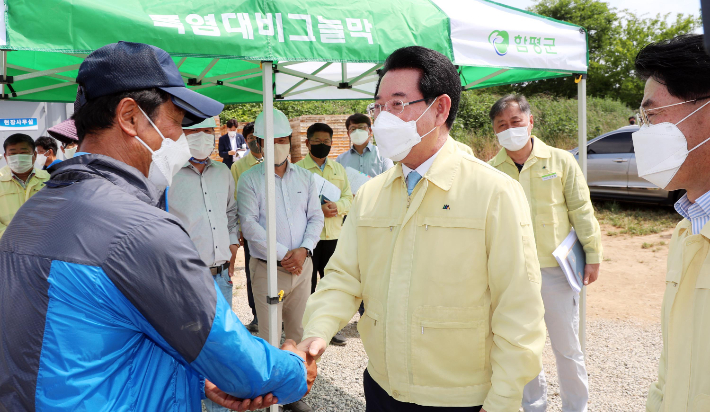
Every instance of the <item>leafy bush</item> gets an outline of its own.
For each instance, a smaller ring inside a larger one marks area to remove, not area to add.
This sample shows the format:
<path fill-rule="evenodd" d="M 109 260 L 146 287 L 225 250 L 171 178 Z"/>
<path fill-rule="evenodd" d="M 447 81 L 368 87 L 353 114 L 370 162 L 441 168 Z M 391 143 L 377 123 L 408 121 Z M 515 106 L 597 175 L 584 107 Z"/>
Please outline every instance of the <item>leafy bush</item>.
<path fill-rule="evenodd" d="M 478 157 L 486 161 L 500 149 L 489 118 L 490 107 L 502 96 L 483 90 L 474 90 L 462 93 L 458 116 L 451 130 L 452 137 L 471 146 Z M 577 99 L 558 98 L 545 95 L 537 95 L 529 98 L 535 122 L 533 133 L 548 144 L 565 149 L 577 147 Z M 620 102 L 609 98 L 587 97 L 588 139 L 629 124 L 626 119 L 635 112 Z M 275 107 L 281 110 L 290 118 L 306 115 L 329 115 L 359 113 L 365 113 L 369 100 L 343 100 L 333 101 L 275 102 Z M 228 105 L 220 116 L 223 122 L 234 117 L 240 121 L 253 121 L 261 110 L 261 104 Z"/>

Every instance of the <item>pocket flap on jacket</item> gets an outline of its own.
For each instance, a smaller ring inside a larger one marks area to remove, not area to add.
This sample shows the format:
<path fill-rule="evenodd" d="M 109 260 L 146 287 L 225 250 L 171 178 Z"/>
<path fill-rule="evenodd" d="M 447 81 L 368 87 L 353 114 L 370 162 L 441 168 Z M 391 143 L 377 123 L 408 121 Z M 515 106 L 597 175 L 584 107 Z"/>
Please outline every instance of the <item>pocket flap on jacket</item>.
<path fill-rule="evenodd" d="M 384 217 L 386 218 L 366 217 L 362 217 L 358 219 L 357 224 L 358 227 L 378 227 L 387 228 L 399 225 L 399 221 L 394 218 Z"/>
<path fill-rule="evenodd" d="M 440 325 L 445 324 L 467 324 L 486 319 L 484 306 L 464 307 L 425 306 L 421 306 L 415 309 L 413 316 L 414 321 L 423 325 L 423 323 Z M 457 326 L 448 326 L 454 328 Z"/>
<path fill-rule="evenodd" d="M 485 224 L 484 219 L 465 218 L 424 216 L 418 216 L 417 221 L 418 226 L 424 226 L 426 225 L 438 227 L 455 228 L 463 228 L 484 230 Z"/>

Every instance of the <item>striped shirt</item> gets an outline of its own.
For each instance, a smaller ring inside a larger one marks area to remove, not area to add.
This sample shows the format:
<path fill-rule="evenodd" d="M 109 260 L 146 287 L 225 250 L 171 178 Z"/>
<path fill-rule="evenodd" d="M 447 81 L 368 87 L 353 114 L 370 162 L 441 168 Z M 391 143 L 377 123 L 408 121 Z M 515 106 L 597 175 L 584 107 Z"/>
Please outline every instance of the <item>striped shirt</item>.
<path fill-rule="evenodd" d="M 692 223 L 692 234 L 699 234 L 702 229 L 710 220 L 710 191 L 700 197 L 694 202 L 690 202 L 685 194 L 676 202 L 674 206 L 677 212 L 683 217 Z"/>
<path fill-rule="evenodd" d="M 277 259 L 281 262 L 288 251 L 304 246 L 312 252 L 320 239 L 320 235 L 324 225 L 324 218 L 314 178 L 311 172 L 289 162 L 283 178 L 275 175 L 275 190 Z M 266 261 L 267 251 L 265 183 L 265 163 L 263 162 L 242 173 L 237 185 L 237 200 L 238 214 L 244 238 L 248 241 L 251 256 Z"/>

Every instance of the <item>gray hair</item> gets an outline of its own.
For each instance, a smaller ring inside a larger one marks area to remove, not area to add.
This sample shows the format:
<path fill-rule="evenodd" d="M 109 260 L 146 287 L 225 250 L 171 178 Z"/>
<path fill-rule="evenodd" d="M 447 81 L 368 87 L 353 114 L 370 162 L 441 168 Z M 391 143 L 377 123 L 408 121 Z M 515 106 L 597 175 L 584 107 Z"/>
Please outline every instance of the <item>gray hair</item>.
<path fill-rule="evenodd" d="M 497 116 L 506 109 L 512 103 L 517 103 L 521 111 L 529 116 L 531 113 L 531 109 L 529 104 L 527 100 L 523 95 L 513 94 L 509 94 L 496 101 L 490 109 L 489 116 L 492 123 Z"/>

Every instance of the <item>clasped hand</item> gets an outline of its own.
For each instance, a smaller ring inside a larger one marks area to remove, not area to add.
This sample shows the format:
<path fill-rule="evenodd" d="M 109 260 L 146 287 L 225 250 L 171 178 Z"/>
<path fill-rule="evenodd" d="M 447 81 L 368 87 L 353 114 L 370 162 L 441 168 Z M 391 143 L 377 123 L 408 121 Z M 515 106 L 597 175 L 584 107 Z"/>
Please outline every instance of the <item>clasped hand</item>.
<path fill-rule="evenodd" d="M 289 272 L 294 275 L 300 275 L 302 271 L 303 265 L 308 255 L 306 248 L 298 248 L 287 252 L 281 262 L 282 267 Z"/>
<path fill-rule="evenodd" d="M 209 380 L 205 380 L 205 393 L 207 398 L 220 405 L 233 410 L 242 412 L 245 411 L 251 411 L 263 408 L 267 408 L 278 403 L 278 399 L 270 393 L 264 396 L 259 396 L 253 399 L 241 399 L 228 394 L 221 390 Z M 311 390 L 317 375 L 317 366 L 315 358 L 309 354 L 297 348 L 295 341 L 287 339 L 279 349 L 295 353 L 303 359 L 306 367 L 307 375 L 307 391 L 304 396 L 308 394 Z"/>

